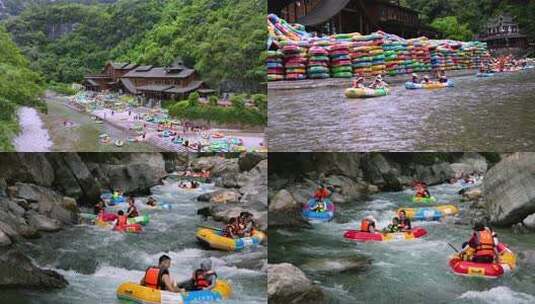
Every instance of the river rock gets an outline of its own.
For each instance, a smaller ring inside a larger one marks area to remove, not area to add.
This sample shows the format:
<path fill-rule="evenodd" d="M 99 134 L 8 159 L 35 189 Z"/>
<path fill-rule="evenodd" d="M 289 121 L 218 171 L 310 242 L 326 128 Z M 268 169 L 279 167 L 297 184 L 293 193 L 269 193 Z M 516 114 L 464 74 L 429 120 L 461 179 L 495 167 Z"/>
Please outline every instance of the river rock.
<path fill-rule="evenodd" d="M 344 176 L 334 175 L 326 177 L 325 181 L 327 186 L 331 186 L 335 191 L 333 192 L 341 195 L 342 199 L 335 197 L 337 203 L 350 202 L 356 200 L 361 200 L 367 196 L 368 185 L 361 183 L 355 181 L 348 177 Z"/>
<path fill-rule="evenodd" d="M 267 266 L 268 288 L 268 301 L 275 304 L 282 303 L 287 304 L 324 303 L 325 297 L 320 287 L 314 284 L 300 269 L 289 263 L 284 263 L 280 264 L 271 264 Z"/>
<path fill-rule="evenodd" d="M 299 207 L 298 203 L 297 203 L 293 197 L 287 190 L 283 189 L 276 193 L 276 194 L 270 202 L 269 207 L 269 211 L 272 212 L 281 212 L 298 209 Z"/>
<path fill-rule="evenodd" d="M 535 212 L 535 153 L 514 153 L 501 161 L 488 171 L 483 182 L 483 195 L 485 198 L 487 208 L 490 214 L 492 223 L 498 226 L 510 226 L 520 222 L 527 217 Z"/>
<path fill-rule="evenodd" d="M 55 232 L 61 230 L 62 227 L 60 222 L 56 220 L 47 217 L 43 215 L 37 213 L 33 211 L 29 211 L 27 215 L 27 217 L 29 224 L 39 231 L 48 232 Z"/>
<path fill-rule="evenodd" d="M 535 230 L 535 213 L 530 215 L 523 220 L 523 224 L 529 229 L 531 230 Z"/>
<path fill-rule="evenodd" d="M 30 259 L 23 255 L 20 251 L 13 249 L 8 249 L 10 250 L 0 252 L 0 289 L 5 288 L 45 289 L 58 288 L 63 288 L 67 286 L 68 282 L 61 275 L 54 271 L 40 269 L 33 264 Z"/>
<path fill-rule="evenodd" d="M 353 257 L 327 258 L 314 258 L 306 259 L 304 263 L 300 267 L 304 270 L 310 272 L 333 273 L 342 273 L 347 271 L 356 272 L 365 271 L 369 269 L 371 265 L 371 259 L 364 257 L 360 257 L 357 256 Z"/>
<path fill-rule="evenodd" d="M 242 195 L 240 199 L 240 203 L 251 207 L 252 208 L 266 210 L 268 203 L 267 199 L 268 177 L 267 179 L 268 171 L 268 160 L 262 160 L 253 168 L 250 171 L 241 173 L 238 178 L 239 191 Z"/>
<path fill-rule="evenodd" d="M 53 185 L 55 178 L 54 169 L 48 160 L 46 153 L 0 153 L 0 162 L 2 165 L 2 169 L 0 173 L 0 178 L 4 178 L 7 180 L 17 181 L 40 185 L 49 187 Z"/>
<path fill-rule="evenodd" d="M 482 196 L 482 192 L 480 188 L 472 188 L 467 190 L 462 193 L 463 198 L 470 201 L 479 200 Z"/>
<path fill-rule="evenodd" d="M 239 158 L 238 163 L 240 171 L 249 171 L 255 167 L 256 167 L 258 163 L 262 161 L 267 159 L 267 153 L 262 153 L 249 152 L 242 154 Z"/>
<path fill-rule="evenodd" d="M 3 247 L 11 245 L 12 242 L 11 241 L 10 237 L 0 229 L 0 247 Z"/>
<path fill-rule="evenodd" d="M 208 202 L 215 204 L 235 204 L 239 203 L 241 195 L 237 190 L 231 189 L 222 189 L 212 192 L 203 194 L 197 197 L 197 201 Z"/>
<path fill-rule="evenodd" d="M 61 201 L 62 196 L 50 189 L 45 187 L 32 184 L 18 182 L 15 183 L 16 191 L 16 197 L 24 199 L 30 202 L 39 202 L 39 203 L 44 201 L 49 202 L 57 202 Z"/>
<path fill-rule="evenodd" d="M 207 170 L 211 172 L 212 177 L 218 177 L 229 174 L 233 174 L 237 175 L 240 171 L 237 158 L 226 158 L 217 156 L 215 157 L 201 157 L 194 159 L 191 163 L 191 168 L 196 171 Z"/>
<path fill-rule="evenodd" d="M 0 178 L 0 197 L 7 197 L 7 191 L 6 193 L 7 187 L 7 183 L 5 179 L 6 178 Z"/>
<path fill-rule="evenodd" d="M 478 153 L 472 152 L 467 152 L 469 153 L 464 153 L 462 157 L 454 163 L 450 165 L 451 169 L 454 171 L 456 176 L 461 176 L 465 174 L 470 174 L 475 172 L 484 173 L 488 170 L 488 163 L 485 157 Z"/>
<path fill-rule="evenodd" d="M 37 230 L 26 222 L 25 218 L 13 215 L 12 213 L 4 209 L 0 208 L 0 229 L 5 233 L 12 239 L 16 238 L 20 236 L 27 238 L 35 238 L 40 236 Z"/>

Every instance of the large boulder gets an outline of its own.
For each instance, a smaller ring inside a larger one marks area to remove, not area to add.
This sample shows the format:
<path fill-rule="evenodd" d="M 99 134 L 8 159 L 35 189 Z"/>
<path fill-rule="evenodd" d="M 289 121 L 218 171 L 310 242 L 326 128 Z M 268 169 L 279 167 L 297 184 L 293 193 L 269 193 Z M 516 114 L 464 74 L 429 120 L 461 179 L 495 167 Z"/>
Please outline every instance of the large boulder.
<path fill-rule="evenodd" d="M 0 250 L 0 289 L 7 288 L 43 289 L 60 288 L 67 287 L 68 283 L 61 275 L 56 272 L 49 270 L 44 270 L 40 269 L 33 264 L 30 259 L 25 256 L 19 251 L 14 249 L 8 250 Z"/>
<path fill-rule="evenodd" d="M 376 185 L 381 189 L 386 190 L 397 191 L 401 190 L 404 183 L 401 177 L 401 169 L 399 165 L 390 162 L 381 154 L 373 153 L 368 156 L 368 160 L 362 163 L 366 173 L 367 179 L 370 183 Z"/>
<path fill-rule="evenodd" d="M 289 211 L 297 209 L 299 209 L 300 205 L 296 202 L 292 195 L 287 190 L 283 189 L 279 191 L 278 191 L 272 199 L 271 199 L 269 207 L 269 212 L 280 212 Z"/>
<path fill-rule="evenodd" d="M 266 159 L 257 163 L 257 165 L 249 171 L 241 173 L 238 178 L 237 183 L 239 187 L 239 191 L 242 195 L 240 200 L 241 204 L 249 206 L 256 209 L 266 209 L 268 203 L 267 199 L 268 177 L 267 179 L 268 171 L 268 160 Z"/>
<path fill-rule="evenodd" d="M 499 226 L 510 226 L 520 222 L 530 215 L 535 213 L 535 153 L 514 153 L 501 161 L 488 171 L 483 182 L 483 194 L 490 217 L 493 224 Z"/>
<path fill-rule="evenodd" d="M 48 232 L 55 232 L 60 231 L 62 227 L 61 223 L 57 220 L 52 219 L 45 216 L 37 213 L 34 211 L 29 211 L 27 215 L 27 217 L 29 224 L 37 230 L 39 231 Z"/>
<path fill-rule="evenodd" d="M 236 204 L 240 202 L 241 193 L 236 190 L 232 189 L 221 189 L 213 192 L 205 193 L 196 198 L 198 201 L 207 202 L 214 204 Z"/>
<path fill-rule="evenodd" d="M 461 176 L 467 174 L 471 174 L 475 172 L 484 173 L 488 170 L 488 163 L 485 157 L 478 153 L 470 152 L 464 154 L 460 159 L 450 165 L 451 169 L 455 172 L 455 176 Z"/>
<path fill-rule="evenodd" d="M 0 247 L 7 246 L 11 245 L 12 242 L 9 236 L 4 232 L 0 229 Z"/>
<path fill-rule="evenodd" d="M 158 185 L 167 174 L 165 171 L 165 161 L 162 154 L 158 153 L 119 153 L 120 156 L 110 155 L 106 155 L 105 159 L 101 159 L 97 156 L 90 154 L 89 156 L 84 154 L 82 158 L 86 162 L 87 166 L 91 173 L 99 182 L 104 187 L 115 190 L 120 190 L 126 193 L 137 193 L 148 194 L 151 187 Z M 92 153 L 96 155 L 101 153 Z"/>
<path fill-rule="evenodd" d="M 523 224 L 529 229 L 531 230 L 535 230 L 535 213 L 530 215 L 523 220 Z"/>
<path fill-rule="evenodd" d="M 27 238 L 35 238 L 40 236 L 37 230 L 26 222 L 25 218 L 18 216 L 16 216 L 10 212 L 0 207 L 0 230 L 1 230 L 12 239 L 16 238 L 20 236 Z"/>
<path fill-rule="evenodd" d="M 267 159 L 267 154 L 265 153 L 248 153 L 250 152 L 242 154 L 239 158 L 238 163 L 240 171 L 249 171 L 252 169 L 260 162 Z"/>
<path fill-rule="evenodd" d="M 335 190 L 333 194 L 333 202 L 338 203 L 349 202 L 362 199 L 367 196 L 368 187 L 366 184 L 357 182 L 348 177 L 344 176 L 334 175 L 330 175 L 325 180 L 327 185 Z M 339 194 L 339 196 L 335 195 L 334 194 Z M 339 197 L 339 199 L 335 198 Z"/>
<path fill-rule="evenodd" d="M 324 303 L 325 297 L 320 287 L 314 284 L 300 269 L 289 263 L 283 263 L 281 264 L 271 264 L 267 266 L 268 288 L 268 299 L 269 303 L 278 304 L 293 304 L 308 303 L 312 304 L 317 303 Z"/>
<path fill-rule="evenodd" d="M 0 153 L 0 162 L 2 165 L 2 170 L 0 170 L 0 178 L 4 178 L 6 180 L 17 181 L 45 186 L 52 186 L 55 179 L 54 167 L 50 163 L 47 158 L 47 154 L 43 153 Z"/>
<path fill-rule="evenodd" d="M 356 256 L 352 256 L 348 257 L 328 258 L 307 258 L 301 266 L 300 264 L 300 268 L 308 272 L 333 273 L 341 273 L 349 271 L 353 273 L 357 272 L 366 271 L 370 269 L 371 263 L 371 259 L 366 257 Z"/>

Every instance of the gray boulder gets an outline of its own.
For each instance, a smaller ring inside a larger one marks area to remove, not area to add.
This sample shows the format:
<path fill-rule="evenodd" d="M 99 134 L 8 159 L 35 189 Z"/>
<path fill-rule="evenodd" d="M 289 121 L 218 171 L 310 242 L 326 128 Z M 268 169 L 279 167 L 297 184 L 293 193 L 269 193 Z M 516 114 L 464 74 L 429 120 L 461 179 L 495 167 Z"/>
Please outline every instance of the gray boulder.
<path fill-rule="evenodd" d="M 260 162 L 267 159 L 267 154 L 265 153 L 258 153 L 246 152 L 248 153 L 243 153 L 239 158 L 238 163 L 240 171 L 249 171 L 255 167 Z"/>
<path fill-rule="evenodd" d="M 486 203 L 486 207 L 491 217 L 491 221 L 494 225 L 501 226 L 510 226 L 520 222 L 530 215 L 535 213 L 535 153 L 514 153 L 501 161 L 488 171 L 483 182 L 483 193 Z"/>
<path fill-rule="evenodd" d="M 7 250 L 0 250 L 0 289 L 7 288 L 43 289 L 60 288 L 67 287 L 68 283 L 61 275 L 56 272 L 49 270 L 43 270 L 35 266 L 30 259 L 17 250 L 13 249 Z"/>
<path fill-rule="evenodd" d="M 325 295 L 319 286 L 315 285 L 300 269 L 289 263 L 284 263 L 280 264 L 269 264 L 267 268 L 268 286 L 268 299 L 269 303 L 278 304 L 295 304 L 308 303 L 312 304 L 317 303 L 324 303 L 325 299 Z"/>
<path fill-rule="evenodd" d="M 37 230 L 39 231 L 48 232 L 56 232 L 62 229 L 61 223 L 57 220 L 52 219 L 45 216 L 37 213 L 33 211 L 29 211 L 27 215 L 27 217 L 29 224 Z"/>

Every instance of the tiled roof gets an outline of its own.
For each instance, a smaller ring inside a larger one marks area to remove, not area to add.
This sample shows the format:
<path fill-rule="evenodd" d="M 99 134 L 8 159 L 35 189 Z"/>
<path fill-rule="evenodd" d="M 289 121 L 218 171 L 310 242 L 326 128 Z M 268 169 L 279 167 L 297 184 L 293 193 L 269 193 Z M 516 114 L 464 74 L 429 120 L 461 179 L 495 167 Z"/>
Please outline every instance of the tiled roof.
<path fill-rule="evenodd" d="M 152 68 L 145 71 L 145 67 L 137 67 L 137 68 L 128 72 L 122 77 L 129 78 L 187 78 L 194 74 L 195 71 L 191 69 L 184 69 L 177 73 L 170 73 L 164 68 Z"/>

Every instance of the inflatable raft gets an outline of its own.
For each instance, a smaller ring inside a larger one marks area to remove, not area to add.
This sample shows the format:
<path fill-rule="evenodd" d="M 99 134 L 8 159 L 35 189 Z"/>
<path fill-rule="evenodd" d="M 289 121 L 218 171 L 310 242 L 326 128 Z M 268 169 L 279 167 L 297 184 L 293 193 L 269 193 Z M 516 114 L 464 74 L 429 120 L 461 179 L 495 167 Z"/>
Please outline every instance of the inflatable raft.
<path fill-rule="evenodd" d="M 367 98 L 385 96 L 389 94 L 389 90 L 386 88 L 375 89 L 367 88 L 349 88 L 345 90 L 345 96 L 348 98 Z"/>
<path fill-rule="evenodd" d="M 112 206 L 116 204 L 123 203 L 125 202 L 125 200 L 124 196 L 121 195 L 113 197 L 112 193 L 107 192 L 109 193 L 105 193 L 101 194 L 100 198 L 104 201 L 108 203 L 108 205 Z"/>
<path fill-rule="evenodd" d="M 439 89 L 449 87 L 454 87 L 454 82 L 450 80 L 449 81 L 445 83 L 441 83 L 435 82 L 426 84 L 422 83 L 418 83 L 408 82 L 405 83 L 405 88 L 410 90 L 421 89 Z"/>
<path fill-rule="evenodd" d="M 138 224 L 145 225 L 150 222 L 148 221 L 150 220 L 149 215 L 141 215 L 136 217 L 130 218 L 128 218 L 127 223 L 130 224 Z"/>
<path fill-rule="evenodd" d="M 176 293 L 154 289 L 148 287 L 142 286 L 137 283 L 131 282 L 127 282 L 122 284 L 118 287 L 116 292 L 118 299 L 130 302 L 130 303 L 149 304 L 164 304 L 168 303 L 177 304 L 202 303 L 219 301 L 229 299 L 232 293 L 232 288 L 228 282 L 221 280 L 217 280 L 214 288 L 210 290 L 203 290 L 180 293 Z"/>
<path fill-rule="evenodd" d="M 326 211 L 320 212 L 311 209 L 315 207 L 316 203 L 315 199 L 310 199 L 303 208 L 303 217 L 312 222 L 326 222 L 330 221 L 334 217 L 335 207 L 331 200 L 325 198 L 324 202 L 326 205 Z"/>
<path fill-rule="evenodd" d="M 215 249 L 227 251 L 239 251 L 251 247 L 255 247 L 262 243 L 266 236 L 263 232 L 256 230 L 251 237 L 247 237 L 236 239 L 229 238 L 223 236 L 222 230 L 218 230 L 205 228 L 199 228 L 196 234 L 197 239 L 203 246 Z"/>
<path fill-rule="evenodd" d="M 505 273 L 513 271 L 516 266 L 516 257 L 514 253 L 506 247 L 503 243 L 499 243 L 497 247 L 499 255 L 499 261 L 494 263 L 477 263 L 469 261 L 463 261 L 457 253 L 450 259 L 449 263 L 450 267 L 454 274 L 462 276 L 475 277 L 490 278 L 492 279 L 501 277 Z"/>
<path fill-rule="evenodd" d="M 431 203 L 436 202 L 436 198 L 434 196 L 426 197 L 419 197 L 413 196 L 412 199 L 413 202 L 416 203 Z"/>
<path fill-rule="evenodd" d="M 359 230 L 349 230 L 344 233 L 344 238 L 357 241 L 381 241 L 404 240 L 411 240 L 425 236 L 427 232 L 424 228 L 420 227 L 414 227 L 411 231 L 390 233 L 383 233 L 377 232 L 373 233 L 367 232 L 363 232 Z"/>
<path fill-rule="evenodd" d="M 120 232 L 133 233 L 139 233 L 143 231 L 142 226 L 139 224 L 129 224 L 123 229 L 117 229 L 115 228 L 112 230 Z M 108 222 L 105 222 L 100 220 L 96 220 L 95 223 L 99 227 L 108 229 L 113 225 Z"/>
<path fill-rule="evenodd" d="M 494 73 L 483 73 L 479 72 L 475 75 L 478 77 L 490 77 L 494 76 Z"/>
<path fill-rule="evenodd" d="M 402 210 L 404 210 L 408 219 L 422 221 L 437 221 L 443 218 L 443 217 L 456 215 L 460 211 L 457 207 L 453 205 L 442 205 L 440 206 L 427 207 L 415 208 L 402 208 L 398 209 L 397 213 Z"/>

